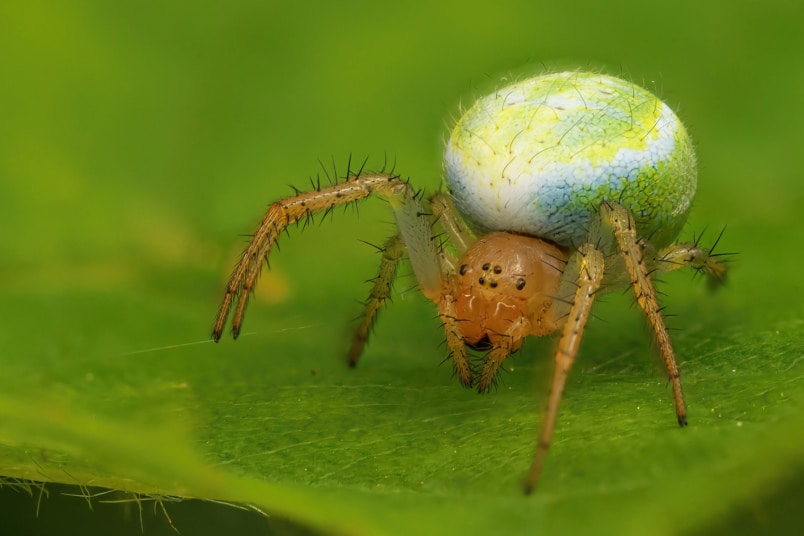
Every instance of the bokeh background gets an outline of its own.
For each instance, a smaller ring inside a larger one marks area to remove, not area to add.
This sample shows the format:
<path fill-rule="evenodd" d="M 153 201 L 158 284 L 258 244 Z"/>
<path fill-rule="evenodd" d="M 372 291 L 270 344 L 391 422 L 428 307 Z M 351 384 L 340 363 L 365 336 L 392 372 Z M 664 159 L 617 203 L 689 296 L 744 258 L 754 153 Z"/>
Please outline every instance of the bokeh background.
<path fill-rule="evenodd" d="M 679 112 L 696 142 L 699 158 L 699 190 L 686 238 L 705 230 L 711 239 L 725 225 L 722 249 L 735 252 L 731 284 L 715 297 L 682 276 L 678 290 L 664 289 L 689 334 L 687 349 L 736 334 L 757 336 L 750 358 L 761 361 L 771 353 L 789 385 L 789 407 L 801 408 L 801 371 L 804 285 L 800 273 L 804 235 L 804 168 L 799 164 L 804 131 L 804 9 L 801 2 L 593 2 L 539 1 L 283 2 L 238 0 L 227 2 L 0 1 L 0 208 L 0 349 L 5 387 L 49 371 L 55 393 L 64 388 L 74 402 L 81 398 L 64 363 L 79 356 L 114 355 L 204 340 L 230 264 L 269 202 L 322 173 L 319 160 L 344 172 L 350 156 L 378 169 L 386 158 L 427 192 L 440 188 L 442 142 L 461 105 L 508 76 L 566 67 L 600 69 L 650 87 Z M 358 240 L 380 243 L 391 227 L 383 204 L 375 201 L 304 233 L 284 241 L 278 268 L 268 276 L 246 327 L 258 332 L 253 349 L 270 343 L 271 333 L 324 323 L 323 332 L 347 337 L 347 321 L 377 258 Z M 36 511 L 36 498 L 6 486 L 0 492 L 2 524 L 24 533 L 72 533 L 64 527 L 140 532 L 138 521 L 111 508 L 90 514 L 81 499 L 51 498 Z M 789 498 L 802 495 L 800 457 L 787 481 L 757 493 L 756 516 L 722 506 L 718 520 L 700 526 L 716 532 L 793 520 Z M 187 519 L 224 519 L 210 503 L 190 502 L 172 507 Z M 225 529 L 245 532 L 270 529 L 245 512 L 226 515 Z M 419 304 L 389 317 L 388 323 L 433 322 L 430 310 Z M 180 532 L 188 535 L 221 532 L 211 520 Z M 147 365 L 170 367 L 170 352 L 144 356 Z M 167 523 L 152 521 L 144 534 L 171 533 Z M 617 325 L 620 309 L 613 307 L 601 315 Z M 198 354 L 212 356 L 217 347 L 198 345 Z M 115 374 L 115 368 L 99 367 L 93 375 Z M 136 404 L 132 400 L 107 399 L 110 405 Z M 259 319 L 281 319 L 267 330 Z M 293 525 L 280 524 L 270 530 L 296 531 Z M 437 325 L 423 340 L 437 340 Z"/>

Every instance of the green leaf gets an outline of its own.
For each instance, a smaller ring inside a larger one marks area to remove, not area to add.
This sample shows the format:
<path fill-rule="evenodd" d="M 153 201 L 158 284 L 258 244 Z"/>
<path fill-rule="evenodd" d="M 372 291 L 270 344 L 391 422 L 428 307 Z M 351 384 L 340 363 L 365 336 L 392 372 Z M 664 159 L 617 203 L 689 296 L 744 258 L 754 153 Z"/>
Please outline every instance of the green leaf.
<path fill-rule="evenodd" d="M 732 25 L 720 25 L 720 8 L 708 8 L 692 17 L 670 12 L 653 34 L 669 35 L 682 24 L 691 35 L 675 45 L 655 41 L 647 51 L 605 29 L 626 20 L 621 13 L 575 15 L 583 30 L 552 56 L 585 56 L 605 44 L 603 55 L 632 66 L 635 80 L 660 73 L 671 103 L 682 102 L 681 113 L 699 146 L 701 178 L 694 212 L 684 239 L 710 226 L 705 243 L 728 225 L 720 247 L 731 255 L 729 284 L 713 294 L 688 274 L 671 274 L 662 286 L 688 403 L 690 427 L 678 429 L 672 395 L 642 319 L 628 295 L 608 295 L 596 306 L 560 410 L 553 446 L 537 491 L 526 498 L 520 488 L 532 455 L 551 375 L 553 340 L 530 340 L 509 364 L 498 391 L 482 396 L 460 388 L 445 362 L 436 309 L 418 295 L 408 268 L 397 282 L 393 304 L 382 314 L 365 356 L 355 371 L 343 362 L 353 320 L 380 257 L 358 240 L 380 244 L 392 231 L 385 205 L 373 200 L 302 230 L 292 230 L 265 272 L 239 341 L 207 339 L 229 268 L 269 202 L 306 184 L 332 154 L 343 172 L 350 150 L 381 167 L 383 151 L 398 157 L 397 169 L 430 192 L 438 188 L 440 123 L 466 86 L 486 73 L 534 60 L 533 38 L 546 48 L 560 38 L 560 25 L 535 38 L 525 22 L 551 19 L 573 22 L 560 8 L 528 7 L 532 11 L 495 22 L 490 13 L 461 13 L 458 27 L 493 26 L 482 38 L 455 28 L 454 12 L 433 14 L 432 27 L 422 27 L 420 9 L 391 14 L 323 5 L 314 18 L 258 3 L 195 12 L 195 4 L 129 9 L 124 4 L 48 5 L 48 18 L 24 4 L 3 7 L 0 42 L 4 120 L 0 145 L 0 474 L 5 484 L 46 483 L 127 491 L 127 497 L 187 497 L 252 506 L 312 529 L 343 534 L 749 532 L 756 527 L 791 530 L 802 485 L 804 290 L 800 230 L 804 224 L 801 168 L 791 158 L 800 143 L 800 18 L 777 7 L 777 12 L 729 11 Z M 766 23 L 774 35 L 790 37 L 790 50 L 743 46 L 735 37 L 727 56 L 696 42 L 715 28 L 741 36 Z M 749 88 L 734 83 L 748 64 L 755 70 Z"/>

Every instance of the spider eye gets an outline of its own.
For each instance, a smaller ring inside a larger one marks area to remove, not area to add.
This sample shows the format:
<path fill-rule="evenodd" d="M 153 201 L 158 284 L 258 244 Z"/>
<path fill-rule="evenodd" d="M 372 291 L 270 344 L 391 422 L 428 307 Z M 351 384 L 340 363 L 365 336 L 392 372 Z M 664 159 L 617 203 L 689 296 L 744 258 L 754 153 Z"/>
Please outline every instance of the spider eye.
<path fill-rule="evenodd" d="M 495 274 L 499 274 L 503 271 L 502 270 L 501 266 L 497 265 L 495 266 L 494 266 L 493 270 Z"/>
<path fill-rule="evenodd" d="M 526 283 L 526 280 L 523 278 L 519 278 L 516 283 L 516 286 L 517 290 L 521 290 L 525 287 Z"/>
<path fill-rule="evenodd" d="M 486 263 L 482 265 L 482 269 L 485 271 L 487 271 L 489 270 L 491 266 L 490 263 Z"/>
<path fill-rule="evenodd" d="M 469 267 L 468 264 L 462 264 L 459 271 L 460 275 L 465 275 L 468 270 Z"/>

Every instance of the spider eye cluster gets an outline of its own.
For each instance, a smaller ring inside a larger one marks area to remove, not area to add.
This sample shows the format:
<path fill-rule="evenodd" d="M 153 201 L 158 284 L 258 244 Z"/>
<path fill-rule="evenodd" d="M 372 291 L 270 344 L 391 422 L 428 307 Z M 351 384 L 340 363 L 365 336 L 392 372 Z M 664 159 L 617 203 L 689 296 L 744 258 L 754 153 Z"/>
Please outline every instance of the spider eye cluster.
<path fill-rule="evenodd" d="M 460 267 L 459 272 L 461 276 L 465 276 L 471 271 L 473 276 L 477 272 L 477 284 L 483 287 L 487 287 L 491 289 L 496 289 L 505 278 L 511 282 L 513 287 L 518 291 L 524 290 L 526 284 L 526 280 L 523 274 L 515 274 L 511 275 L 506 272 L 500 262 L 484 262 L 476 269 L 472 269 L 469 264 L 464 263 Z"/>

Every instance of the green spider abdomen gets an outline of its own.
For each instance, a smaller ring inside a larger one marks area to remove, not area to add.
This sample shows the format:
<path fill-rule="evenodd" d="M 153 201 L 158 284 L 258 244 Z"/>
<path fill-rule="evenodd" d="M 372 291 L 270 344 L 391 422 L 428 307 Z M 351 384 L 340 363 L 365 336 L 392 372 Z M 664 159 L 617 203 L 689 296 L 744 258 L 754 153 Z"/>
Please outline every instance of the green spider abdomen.
<path fill-rule="evenodd" d="M 697 172 L 693 147 L 685 128 L 670 108 L 647 90 L 618 78 L 594 73 L 566 72 L 535 77 L 517 82 L 478 100 L 458 121 L 447 144 L 445 162 L 447 184 L 459 212 L 478 232 L 513 231 L 547 239 L 563 246 L 579 245 L 584 240 L 595 209 L 605 200 L 619 203 L 631 211 L 641 235 L 650 236 L 657 247 L 671 243 L 683 226 L 695 192 Z"/>

